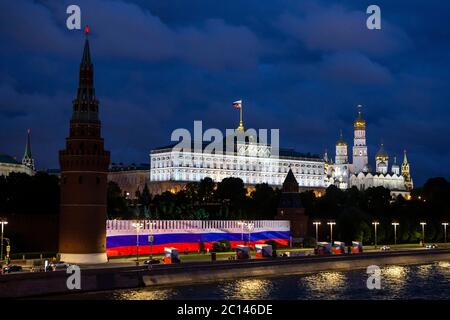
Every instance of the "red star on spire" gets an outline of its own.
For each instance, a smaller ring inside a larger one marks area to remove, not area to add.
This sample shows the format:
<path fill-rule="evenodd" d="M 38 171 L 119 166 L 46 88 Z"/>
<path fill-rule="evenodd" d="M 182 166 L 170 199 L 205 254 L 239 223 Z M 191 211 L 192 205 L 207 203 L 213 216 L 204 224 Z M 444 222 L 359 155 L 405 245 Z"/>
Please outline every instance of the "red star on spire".
<path fill-rule="evenodd" d="M 87 35 L 89 32 L 89 27 L 87 24 L 84 29 L 84 33 Z"/>

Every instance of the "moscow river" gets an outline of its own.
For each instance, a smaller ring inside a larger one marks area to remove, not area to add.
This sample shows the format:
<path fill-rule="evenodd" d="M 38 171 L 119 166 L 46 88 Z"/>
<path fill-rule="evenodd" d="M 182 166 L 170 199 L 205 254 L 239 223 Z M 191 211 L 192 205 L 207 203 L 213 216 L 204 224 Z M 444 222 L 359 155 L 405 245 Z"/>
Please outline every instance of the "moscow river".
<path fill-rule="evenodd" d="M 367 270 L 359 270 L 339 272 L 324 272 L 312 274 L 261 279 L 242 279 L 230 281 L 155 289 L 146 288 L 130 289 L 67 295 L 63 296 L 53 297 L 59 299 L 83 299 L 136 300 L 195 299 L 197 300 L 214 299 L 287 299 L 291 300 L 300 299 L 365 299 L 450 299 L 450 262 L 437 262 L 432 264 L 405 266 L 385 266 L 381 268 L 381 289 L 368 290 L 366 283 L 368 278 Z"/>

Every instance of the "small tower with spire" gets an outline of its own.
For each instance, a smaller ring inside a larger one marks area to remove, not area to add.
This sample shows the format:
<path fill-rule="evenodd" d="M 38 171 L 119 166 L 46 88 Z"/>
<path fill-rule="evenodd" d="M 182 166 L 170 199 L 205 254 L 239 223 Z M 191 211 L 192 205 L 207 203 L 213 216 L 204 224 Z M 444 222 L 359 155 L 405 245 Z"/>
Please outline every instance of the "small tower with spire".
<path fill-rule="evenodd" d="M 394 156 L 394 160 L 393 160 L 394 162 L 392 166 L 392 174 L 399 176 L 400 174 L 400 168 L 398 164 L 397 163 L 397 158 L 398 157 Z"/>
<path fill-rule="evenodd" d="M 379 173 L 383 174 L 387 174 L 388 170 L 388 165 L 389 157 L 387 153 L 384 148 L 384 144 L 382 143 L 381 142 L 380 148 L 376 155 L 375 159 L 376 163 L 376 172 Z"/>
<path fill-rule="evenodd" d="M 336 145 L 336 152 L 335 163 L 339 165 L 342 164 L 347 164 L 348 162 L 348 155 L 347 142 L 344 140 L 342 130 L 340 130 L 340 138 L 337 140 Z"/>
<path fill-rule="evenodd" d="M 368 164 L 368 152 L 366 142 L 366 122 L 362 116 L 362 106 L 358 104 L 358 116 L 354 123 L 354 135 L 353 158 L 353 169 L 352 169 L 354 173 L 358 173 L 364 171 Z"/>
<path fill-rule="evenodd" d="M 22 160 L 22 164 L 26 166 L 32 170 L 33 171 L 35 171 L 35 165 L 34 160 L 32 156 L 31 143 L 31 129 L 28 129 L 27 132 L 27 138 L 24 155 Z"/>
<path fill-rule="evenodd" d="M 413 188 L 413 181 L 410 174 L 410 166 L 407 159 L 407 153 L 405 148 L 404 153 L 404 159 L 401 168 L 401 173 L 405 180 L 405 185 L 408 190 L 412 190 Z"/>

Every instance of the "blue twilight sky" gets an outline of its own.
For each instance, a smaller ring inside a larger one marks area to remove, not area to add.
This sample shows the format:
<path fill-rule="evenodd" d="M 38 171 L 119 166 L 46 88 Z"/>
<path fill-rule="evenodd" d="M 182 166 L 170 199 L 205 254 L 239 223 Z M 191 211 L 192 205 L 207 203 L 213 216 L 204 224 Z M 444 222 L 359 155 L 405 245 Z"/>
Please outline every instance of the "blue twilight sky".
<path fill-rule="evenodd" d="M 66 27 L 66 6 L 77 3 L 82 9 L 82 23 L 91 26 L 91 51 L 95 67 L 95 83 L 100 105 L 106 148 L 112 151 L 112 162 L 148 162 L 149 149 L 169 143 L 172 130 L 179 127 L 192 128 L 194 120 L 204 120 L 204 126 L 224 129 L 237 127 L 238 111 L 231 108 L 231 101 L 244 99 L 245 126 L 256 128 L 280 128 L 281 146 L 294 148 L 301 152 L 323 153 L 326 147 L 334 159 L 334 145 L 342 128 L 346 140 L 352 146 L 353 126 L 357 104 L 363 104 L 371 163 L 381 140 L 389 154 L 401 158 L 403 148 L 407 148 L 416 185 L 422 184 L 428 177 L 439 176 L 450 178 L 450 2 L 438 0 L 381 1 L 281 0 L 140 0 L 110 0 L 62 1 L 0 0 L 0 151 L 21 158 L 25 142 L 26 128 L 32 128 L 33 152 L 39 168 L 58 168 L 57 151 L 63 148 L 68 129 L 72 100 L 76 92 L 79 63 L 82 51 L 83 37 L 81 31 L 69 31 Z M 369 31 L 366 27 L 366 7 L 371 4 L 380 5 L 382 12 L 382 31 Z"/>

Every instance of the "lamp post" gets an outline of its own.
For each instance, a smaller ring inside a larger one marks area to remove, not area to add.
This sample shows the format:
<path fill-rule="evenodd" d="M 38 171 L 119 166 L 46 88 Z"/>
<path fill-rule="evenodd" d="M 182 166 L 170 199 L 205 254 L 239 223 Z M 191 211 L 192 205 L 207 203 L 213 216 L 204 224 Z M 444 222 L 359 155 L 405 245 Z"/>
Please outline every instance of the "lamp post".
<path fill-rule="evenodd" d="M 330 227 L 330 241 L 332 245 L 333 243 L 333 226 L 336 225 L 336 222 L 327 222 L 327 223 Z"/>
<path fill-rule="evenodd" d="M 379 224 L 380 223 L 375 221 L 371 223 L 373 224 L 371 225 L 374 225 L 374 238 L 375 248 L 377 248 L 377 227 Z"/>
<path fill-rule="evenodd" d="M 241 226 L 241 240 L 245 246 L 244 235 L 244 226 L 246 223 L 242 221 L 240 221 L 239 220 L 238 225 Z"/>
<path fill-rule="evenodd" d="M 7 220 L 4 218 L 0 218 L 1 230 L 1 236 L 0 257 L 0 261 L 3 261 L 3 250 L 4 232 L 4 225 L 8 224 Z"/>
<path fill-rule="evenodd" d="M 449 223 L 446 222 L 442 223 L 442 224 L 444 228 L 444 243 L 447 243 L 447 228 L 448 224 Z"/>
<path fill-rule="evenodd" d="M 132 225 L 136 230 L 136 265 L 139 265 L 139 230 L 143 228 L 143 223 L 139 222 L 135 222 L 137 223 L 133 223 Z"/>
<path fill-rule="evenodd" d="M 154 239 L 153 232 L 153 226 L 157 224 L 154 222 L 149 221 L 148 224 L 150 226 L 149 229 L 149 235 L 148 239 L 150 246 L 150 265 L 151 263 L 153 258 L 152 247 Z"/>
<path fill-rule="evenodd" d="M 393 222 L 392 224 L 394 227 L 394 244 L 397 244 L 397 226 L 399 226 L 399 223 L 397 222 Z"/>
<path fill-rule="evenodd" d="M 317 221 L 312 223 L 315 225 L 316 237 L 316 243 L 318 243 L 318 228 L 321 223 L 322 222 Z"/>
<path fill-rule="evenodd" d="M 420 224 L 422 227 L 422 245 L 426 244 L 425 243 L 425 228 L 426 222 L 421 222 Z"/>
<path fill-rule="evenodd" d="M 248 235 L 248 245 L 251 246 L 251 232 L 254 228 L 254 223 L 247 223 Z"/>

